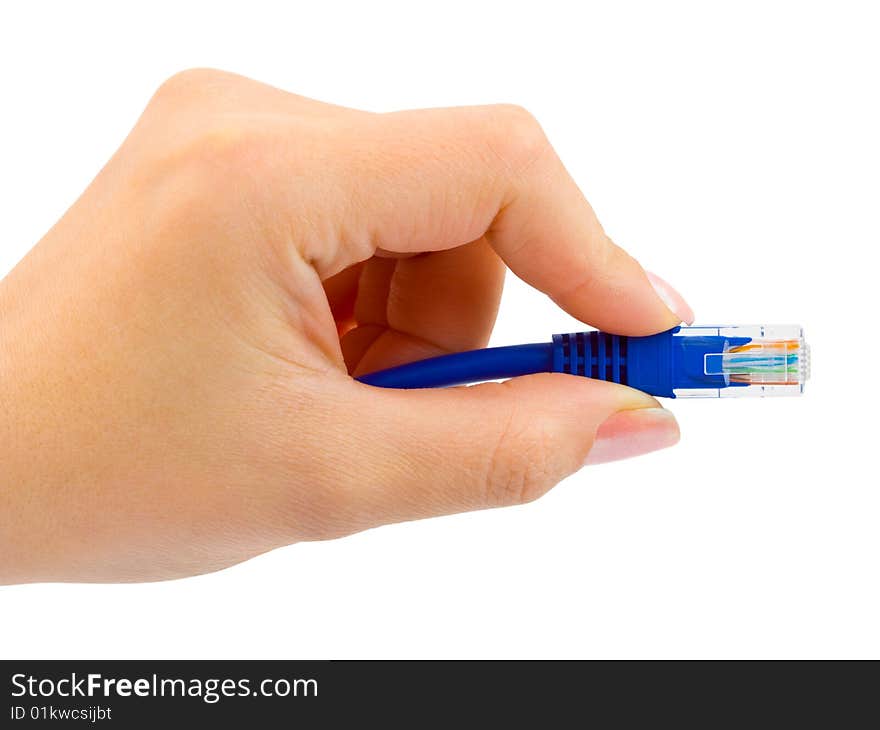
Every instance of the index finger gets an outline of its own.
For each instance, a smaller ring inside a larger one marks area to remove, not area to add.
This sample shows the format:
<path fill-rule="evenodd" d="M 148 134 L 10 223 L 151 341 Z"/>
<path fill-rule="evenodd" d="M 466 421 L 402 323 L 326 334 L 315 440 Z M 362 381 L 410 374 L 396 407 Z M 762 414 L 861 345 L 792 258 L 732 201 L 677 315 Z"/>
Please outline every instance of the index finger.
<path fill-rule="evenodd" d="M 547 140 L 540 126 L 529 113 L 517 107 L 505 105 L 408 111 L 362 118 L 346 159 L 336 162 L 355 200 L 353 230 L 369 231 L 369 235 L 352 236 L 336 245 L 308 251 L 308 257 L 323 275 L 372 256 L 376 249 L 404 253 L 449 249 L 486 236 L 503 260 L 519 277 L 547 294 L 574 317 L 602 329 L 628 335 L 642 335 L 664 330 L 694 318 L 688 306 L 660 279 L 647 275 L 638 262 L 608 238 L 588 203 Z"/>

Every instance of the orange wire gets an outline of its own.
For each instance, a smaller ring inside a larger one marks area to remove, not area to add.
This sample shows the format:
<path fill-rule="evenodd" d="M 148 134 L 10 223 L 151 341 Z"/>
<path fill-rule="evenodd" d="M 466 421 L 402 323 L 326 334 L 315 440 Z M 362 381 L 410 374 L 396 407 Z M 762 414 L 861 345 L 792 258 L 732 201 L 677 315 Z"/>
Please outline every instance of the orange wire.
<path fill-rule="evenodd" d="M 768 341 L 761 344 L 751 343 L 734 347 L 729 350 L 730 353 L 739 353 L 753 350 L 761 348 L 777 349 L 783 347 L 786 352 L 791 349 L 797 350 L 799 346 L 799 342 L 794 340 L 789 340 L 785 341 Z"/>

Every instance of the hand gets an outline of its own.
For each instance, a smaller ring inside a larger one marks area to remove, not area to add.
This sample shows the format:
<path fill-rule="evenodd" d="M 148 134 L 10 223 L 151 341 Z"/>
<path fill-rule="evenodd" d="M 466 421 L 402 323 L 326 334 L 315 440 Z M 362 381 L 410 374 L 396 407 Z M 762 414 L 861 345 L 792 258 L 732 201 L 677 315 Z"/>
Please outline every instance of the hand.
<path fill-rule="evenodd" d="M 441 353 L 485 346 L 496 315 L 506 265 L 577 318 L 613 332 L 644 336 L 692 318 L 682 299 L 609 240 L 533 118 L 519 107 L 495 106 L 373 114 L 323 104 L 222 72 L 183 72 L 163 84 L 122 146 L 77 202 L 0 285 L 0 582 L 156 580 L 212 571 L 295 541 L 333 538 L 380 524 L 532 500 L 584 464 L 670 445 L 678 439 L 675 421 L 652 397 L 622 386 L 563 375 L 541 375 L 465 388 L 403 392 L 367 387 L 349 376 Z"/>

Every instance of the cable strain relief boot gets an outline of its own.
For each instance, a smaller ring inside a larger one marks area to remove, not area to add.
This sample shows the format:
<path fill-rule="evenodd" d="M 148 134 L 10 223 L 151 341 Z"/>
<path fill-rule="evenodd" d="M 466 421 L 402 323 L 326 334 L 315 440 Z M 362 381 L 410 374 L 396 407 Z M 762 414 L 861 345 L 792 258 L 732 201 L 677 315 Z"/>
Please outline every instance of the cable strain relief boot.
<path fill-rule="evenodd" d="M 628 385 L 627 353 L 629 337 L 593 331 L 561 334 L 553 335 L 552 367 L 554 372 L 566 373 Z"/>

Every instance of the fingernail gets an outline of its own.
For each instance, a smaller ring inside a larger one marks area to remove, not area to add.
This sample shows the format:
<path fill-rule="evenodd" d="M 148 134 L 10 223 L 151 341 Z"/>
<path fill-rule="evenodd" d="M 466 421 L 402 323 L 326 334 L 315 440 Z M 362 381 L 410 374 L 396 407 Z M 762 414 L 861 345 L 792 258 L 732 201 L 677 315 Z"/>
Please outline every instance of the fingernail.
<path fill-rule="evenodd" d="M 683 322 L 689 325 L 692 324 L 695 318 L 693 311 L 684 299 L 670 284 L 660 277 L 650 272 L 646 272 L 647 276 L 655 291 L 667 307 Z"/>
<path fill-rule="evenodd" d="M 593 445 L 584 463 L 588 466 L 636 456 L 672 446 L 678 442 L 680 434 L 677 422 L 671 412 L 662 408 L 645 408 L 616 412 L 603 422 L 598 429 Z"/>

